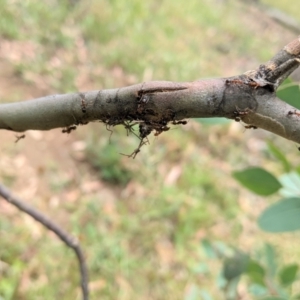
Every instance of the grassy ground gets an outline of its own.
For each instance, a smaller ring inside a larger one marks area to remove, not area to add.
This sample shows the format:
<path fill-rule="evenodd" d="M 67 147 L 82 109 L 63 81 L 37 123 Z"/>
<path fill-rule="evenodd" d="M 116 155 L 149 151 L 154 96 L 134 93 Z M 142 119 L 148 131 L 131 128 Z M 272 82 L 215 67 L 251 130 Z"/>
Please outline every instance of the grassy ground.
<path fill-rule="evenodd" d="M 241 124 L 231 123 L 210 126 L 192 120 L 185 126 L 176 126 L 166 134 L 150 139 L 150 144 L 133 160 L 119 153 L 131 154 L 138 142 L 134 136 L 127 137 L 123 128 L 115 128 L 112 136 L 101 123 L 82 127 L 70 135 L 62 135 L 58 129 L 48 132 L 28 132 L 25 139 L 15 145 L 13 133 L 0 132 L 0 179 L 17 194 L 46 213 L 79 238 L 85 251 L 90 271 L 91 299 L 207 299 L 200 296 L 192 297 L 196 289 L 204 295 L 207 290 L 217 299 L 222 299 L 222 294 L 217 287 L 217 276 L 220 271 L 221 262 L 207 260 L 200 245 L 202 238 L 221 241 L 255 254 L 267 241 L 273 243 L 282 254 L 284 260 L 298 260 L 297 241 L 287 234 L 290 244 L 282 244 L 283 237 L 266 235 L 257 229 L 255 219 L 266 205 L 266 200 L 246 193 L 231 177 L 231 171 L 250 165 L 262 165 L 279 174 L 281 170 L 266 149 L 266 140 L 272 139 L 276 144 L 291 154 L 289 158 L 296 164 L 300 163 L 295 146 L 263 132 L 245 131 Z M 265 16 L 254 6 L 241 4 L 236 1 L 155 1 L 147 2 L 137 1 L 16 1 L 0 0 L 1 13 L 0 28 L 0 90 L 1 102 L 23 100 L 48 94 L 82 90 L 117 87 L 149 80 L 164 80 L 185 81 L 206 77 L 234 75 L 256 67 L 272 55 L 294 37 Z M 0 252 L 0 296 L 4 299 L 80 299 L 77 266 L 73 253 L 65 248 L 57 238 L 30 219 L 4 203 L 0 202 L 2 215 L 0 222 L 1 247 Z M 251 299 L 246 290 L 240 290 L 243 299 Z"/>

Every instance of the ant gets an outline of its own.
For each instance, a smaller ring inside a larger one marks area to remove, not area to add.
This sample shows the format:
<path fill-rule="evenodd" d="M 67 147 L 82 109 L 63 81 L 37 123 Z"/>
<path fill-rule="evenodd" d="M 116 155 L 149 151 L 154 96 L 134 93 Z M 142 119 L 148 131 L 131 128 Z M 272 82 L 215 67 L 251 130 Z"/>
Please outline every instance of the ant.
<path fill-rule="evenodd" d="M 245 127 L 245 129 L 257 129 L 257 126 L 251 125 L 247 125 L 243 127 Z"/>
<path fill-rule="evenodd" d="M 152 126 L 144 123 L 139 125 L 139 130 L 140 136 L 141 138 L 145 138 L 152 132 L 153 128 L 151 127 Z"/>
<path fill-rule="evenodd" d="M 236 109 L 233 113 L 233 117 L 232 117 L 236 122 L 240 122 L 241 120 L 241 116 L 244 116 L 248 114 L 251 110 L 250 111 L 247 107 L 244 111 L 240 110 L 236 107 Z"/>
<path fill-rule="evenodd" d="M 21 134 L 23 135 L 17 136 L 16 137 L 15 143 L 17 143 L 20 139 L 24 139 L 25 138 L 25 134 Z"/>
<path fill-rule="evenodd" d="M 154 136 L 158 136 L 159 135 L 163 132 L 170 130 L 170 127 L 166 126 L 161 126 L 163 127 L 155 128 L 156 132 L 155 131 Z"/>
<path fill-rule="evenodd" d="M 287 115 L 289 116 L 294 115 L 298 116 L 299 118 L 300 116 L 300 112 L 297 112 L 295 109 L 293 113 L 293 111 L 289 111 Z"/>
<path fill-rule="evenodd" d="M 72 126 L 68 126 L 68 127 L 63 129 L 62 132 L 63 133 L 67 133 L 68 135 L 71 131 L 76 130 L 77 126 L 75 125 L 70 125 Z"/>
<path fill-rule="evenodd" d="M 186 122 L 188 121 L 184 120 L 180 121 L 182 120 L 176 121 L 175 120 L 171 123 L 174 125 L 179 125 L 180 124 L 185 125 L 188 123 Z"/>

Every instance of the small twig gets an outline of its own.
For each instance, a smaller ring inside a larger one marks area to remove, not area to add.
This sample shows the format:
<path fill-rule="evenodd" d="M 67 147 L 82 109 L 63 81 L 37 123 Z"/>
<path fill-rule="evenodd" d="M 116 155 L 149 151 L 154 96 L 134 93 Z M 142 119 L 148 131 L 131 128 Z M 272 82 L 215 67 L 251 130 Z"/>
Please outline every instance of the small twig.
<path fill-rule="evenodd" d="M 148 143 L 149 145 L 149 142 L 146 136 L 145 138 L 141 138 L 140 141 L 139 146 L 130 154 L 129 155 L 127 154 L 120 153 L 121 155 L 126 156 L 130 158 L 136 159 L 135 158 L 137 155 L 141 150 L 140 150 L 142 146 Z"/>
<path fill-rule="evenodd" d="M 84 257 L 83 252 L 78 242 L 75 238 L 71 236 L 49 218 L 34 208 L 25 203 L 17 197 L 13 196 L 9 190 L 5 186 L 0 183 L 0 194 L 5 200 L 19 209 L 29 215 L 48 229 L 55 233 L 67 246 L 73 249 L 76 255 L 79 264 L 81 280 L 81 285 L 83 300 L 89 300 L 88 279 L 88 273 L 87 268 Z"/>

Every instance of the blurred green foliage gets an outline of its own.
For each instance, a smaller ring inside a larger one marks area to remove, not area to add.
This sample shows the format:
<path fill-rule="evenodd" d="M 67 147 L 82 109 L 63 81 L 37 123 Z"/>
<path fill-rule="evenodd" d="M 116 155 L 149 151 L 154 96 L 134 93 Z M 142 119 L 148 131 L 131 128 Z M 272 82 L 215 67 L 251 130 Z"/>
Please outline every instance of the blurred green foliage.
<path fill-rule="evenodd" d="M 300 165 L 292 164 L 283 152 L 270 141 L 268 145 L 270 152 L 277 158 L 278 164 L 282 164 L 282 168 L 285 172 L 278 179 L 272 174 L 260 167 L 255 167 L 247 168 L 241 171 L 235 171 L 232 176 L 244 186 L 253 192 L 259 195 L 269 196 L 278 192 L 282 195 L 290 197 L 281 199 L 267 207 L 262 213 L 258 219 L 258 224 L 262 230 L 273 233 L 277 233 L 290 232 L 300 230 Z M 266 253 L 269 265 L 264 267 L 253 261 L 248 262 L 246 257 L 242 262 L 238 261 L 240 257 L 236 255 L 229 261 L 236 260 L 235 264 L 230 262 L 229 268 L 230 274 L 238 272 L 239 277 L 244 273 L 249 275 L 254 285 L 249 284 L 249 290 L 256 296 L 268 296 L 262 299 L 281 299 L 285 300 L 292 299 L 299 299 L 299 293 L 297 296 L 292 287 L 297 285 L 299 277 L 297 276 L 299 265 L 295 263 L 284 265 L 275 261 L 275 251 L 272 246 L 268 245 Z M 281 99 L 298 108 L 299 87 L 289 79 L 283 84 L 281 91 L 280 90 L 277 94 Z M 237 288 L 238 284 L 236 282 L 233 300 L 238 296 Z M 224 273 L 225 280 L 229 282 L 233 276 L 229 276 Z M 243 266 L 248 264 L 248 272 Z M 266 280 L 267 274 L 271 274 L 270 278 Z M 225 261 L 224 266 L 225 270 L 228 263 Z M 235 268 L 230 268 L 232 263 Z M 280 265 L 280 271 L 276 270 Z"/>
<path fill-rule="evenodd" d="M 223 291 L 225 299 L 239 299 L 240 295 L 239 289 L 239 285 L 246 284 L 248 296 L 252 299 L 274 300 L 279 299 L 284 300 L 295 299 L 299 299 L 299 294 L 296 294 L 291 287 L 299 285 L 298 264 L 284 264 L 277 250 L 271 244 L 266 244 L 261 248 L 256 249 L 257 252 L 250 257 L 248 254 L 221 242 L 212 242 L 208 240 L 202 240 L 202 247 L 204 254 L 210 260 L 217 260 L 222 262 L 224 268 L 220 272 L 216 280 L 216 285 Z M 195 286 L 194 293 L 200 297 L 203 288 L 200 286 Z M 214 299 L 211 293 L 207 292 L 207 299 Z"/>

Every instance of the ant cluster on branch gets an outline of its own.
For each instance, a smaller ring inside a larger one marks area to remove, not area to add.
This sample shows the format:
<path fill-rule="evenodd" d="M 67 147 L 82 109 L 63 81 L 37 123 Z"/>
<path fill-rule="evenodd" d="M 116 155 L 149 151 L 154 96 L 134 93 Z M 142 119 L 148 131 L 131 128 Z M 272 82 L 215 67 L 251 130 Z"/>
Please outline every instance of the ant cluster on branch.
<path fill-rule="evenodd" d="M 240 122 L 241 121 L 243 116 L 247 115 L 247 114 L 252 111 L 248 109 L 244 110 L 239 110 L 237 107 L 236 109 L 233 113 L 233 117 L 232 117 L 236 122 Z M 257 126 L 251 125 L 244 125 L 244 128 L 247 129 L 257 129 Z"/>
<path fill-rule="evenodd" d="M 168 122 L 164 120 L 165 121 L 157 122 L 153 122 L 137 121 L 133 122 L 125 121 L 122 124 L 127 131 L 127 135 L 130 133 L 134 134 L 135 136 L 139 138 L 140 142 L 137 148 L 130 154 L 129 155 L 125 154 L 121 154 L 129 157 L 134 159 L 139 152 L 141 151 L 141 147 L 147 144 L 149 144 L 148 136 L 150 135 L 152 131 L 155 131 L 154 136 L 158 136 L 159 135 L 163 132 L 170 130 L 170 127 L 168 126 Z M 188 121 L 184 120 L 173 120 L 170 124 L 177 125 L 186 125 Z M 134 130 L 135 125 L 139 125 L 139 131 L 137 134 Z"/>

